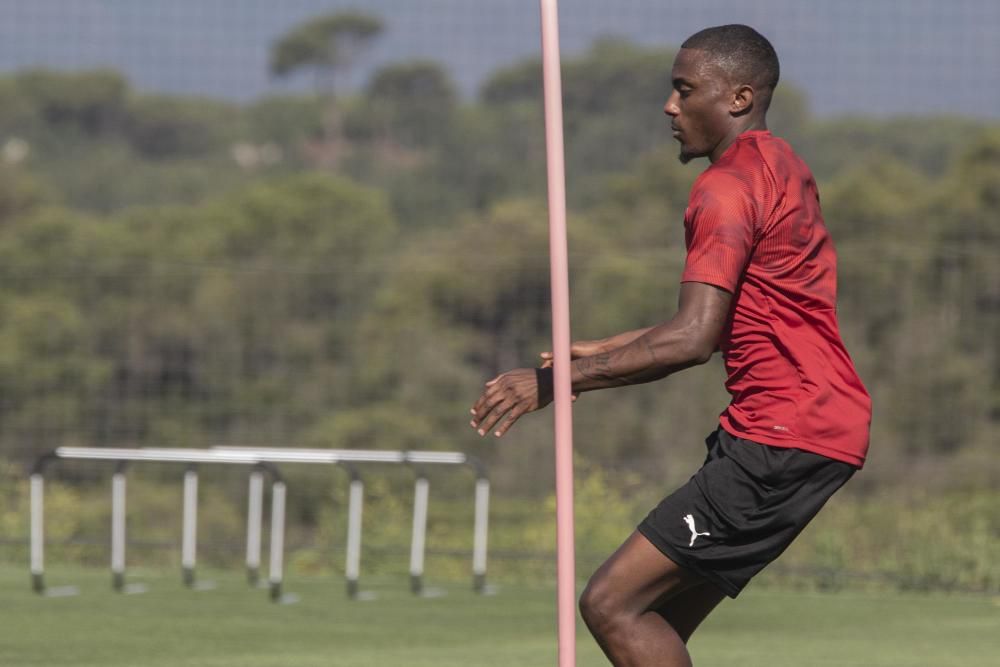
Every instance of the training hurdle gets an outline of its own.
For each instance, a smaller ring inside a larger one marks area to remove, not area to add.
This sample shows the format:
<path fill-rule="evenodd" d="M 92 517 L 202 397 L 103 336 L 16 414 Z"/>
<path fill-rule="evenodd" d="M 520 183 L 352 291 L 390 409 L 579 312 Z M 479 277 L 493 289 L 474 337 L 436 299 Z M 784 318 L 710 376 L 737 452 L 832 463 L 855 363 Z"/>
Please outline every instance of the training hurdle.
<path fill-rule="evenodd" d="M 456 465 L 472 467 L 476 478 L 475 486 L 472 572 L 474 591 L 481 593 L 487 592 L 486 579 L 489 490 L 489 482 L 482 464 L 474 458 L 458 452 L 401 451 L 249 447 L 216 447 L 210 450 L 255 458 L 263 462 L 287 464 L 297 463 L 345 465 L 350 476 L 345 574 L 349 598 L 359 597 L 359 589 L 364 483 L 354 464 L 407 464 L 416 472 L 410 556 L 410 580 L 412 593 L 420 595 L 425 593 L 423 580 L 426 540 L 426 529 L 430 484 L 423 467 L 429 465 Z"/>
<path fill-rule="evenodd" d="M 197 538 L 198 482 L 197 464 L 229 464 L 254 466 L 250 476 L 250 496 L 248 505 L 247 567 L 251 583 L 256 584 L 260 558 L 260 528 L 262 517 L 263 473 L 269 473 L 272 480 L 272 524 L 270 551 L 269 587 L 271 600 L 282 600 L 284 522 L 286 486 L 275 465 L 252 456 L 209 450 L 174 448 L 107 448 L 61 447 L 40 457 L 34 464 L 30 477 L 30 566 L 33 590 L 40 594 L 47 594 L 44 578 L 44 474 L 47 467 L 57 460 L 88 460 L 109 461 L 117 464 L 112 479 L 111 567 L 113 589 L 123 592 L 130 592 L 125 582 L 126 508 L 126 466 L 131 462 L 180 463 L 187 464 L 183 479 L 182 555 L 182 575 L 185 586 L 196 588 L 195 571 Z"/>

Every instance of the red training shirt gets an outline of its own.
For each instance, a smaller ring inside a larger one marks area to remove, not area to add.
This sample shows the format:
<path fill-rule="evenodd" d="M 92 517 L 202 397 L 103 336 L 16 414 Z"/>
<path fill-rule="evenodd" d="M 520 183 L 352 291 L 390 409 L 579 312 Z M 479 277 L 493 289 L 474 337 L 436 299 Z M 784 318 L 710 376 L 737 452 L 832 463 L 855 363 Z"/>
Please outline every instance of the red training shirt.
<path fill-rule="evenodd" d="M 732 435 L 768 445 L 801 449 L 861 467 L 868 450 L 871 402 L 840 337 L 836 314 L 836 252 L 821 215 L 818 191 L 810 170 L 786 142 L 765 131 L 745 131 L 694 183 L 685 217 L 687 259 L 681 282 L 701 282 L 717 286 L 734 294 L 731 317 L 720 342 L 728 377 L 725 384 L 733 399 L 720 418 L 720 425 Z"/>

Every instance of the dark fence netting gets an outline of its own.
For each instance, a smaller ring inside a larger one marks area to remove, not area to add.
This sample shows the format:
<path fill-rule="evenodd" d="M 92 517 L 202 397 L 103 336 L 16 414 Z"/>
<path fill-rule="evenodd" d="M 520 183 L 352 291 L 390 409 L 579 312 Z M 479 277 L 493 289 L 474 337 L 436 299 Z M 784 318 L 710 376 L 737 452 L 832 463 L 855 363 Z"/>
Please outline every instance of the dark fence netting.
<path fill-rule="evenodd" d="M 511 367 L 536 365 L 549 344 L 548 242 L 537 6 L 500 0 L 231 2 L 182 0 L 0 3 L 0 559 L 22 563 L 27 549 L 27 471 L 38 456 L 60 445 L 187 447 L 242 445 L 462 451 L 483 461 L 494 485 L 491 557 L 496 576 L 551 578 L 554 525 L 551 414 L 528 415 L 503 440 L 481 439 L 468 427 L 468 412 L 484 381 Z M 574 338 L 597 338 L 663 321 L 674 313 L 684 258 L 683 212 L 702 161 L 681 166 L 663 111 L 673 56 L 686 36 L 708 25 L 746 21 L 773 40 L 783 66 L 769 122 L 811 164 L 839 256 L 839 316 L 842 334 L 875 403 L 870 461 L 767 576 L 823 587 L 882 585 L 996 591 L 1000 585 L 1000 468 L 996 454 L 1000 421 L 1000 40 L 1000 5 L 994 2 L 760 3 L 564 0 L 561 10 Z M 653 503 L 689 476 L 704 457 L 703 442 L 728 400 L 717 359 L 656 384 L 583 395 L 575 405 L 578 545 L 582 573 L 618 544 Z M 67 561 L 105 562 L 108 469 L 63 463 L 53 475 L 50 538 Z M 289 472 L 289 566 L 307 571 L 339 568 L 340 514 L 345 492 L 339 477 Z M 137 509 L 156 517 L 136 534 L 140 560 L 174 563 L 176 471 L 149 471 L 132 487 Z M 368 490 L 385 523 L 367 545 L 385 571 L 405 571 L 410 478 L 388 473 Z M 447 503 L 431 514 L 443 569 L 465 577 L 472 478 L 444 475 L 434 484 Z M 214 504 L 218 563 L 239 561 L 243 481 L 222 475 Z"/>

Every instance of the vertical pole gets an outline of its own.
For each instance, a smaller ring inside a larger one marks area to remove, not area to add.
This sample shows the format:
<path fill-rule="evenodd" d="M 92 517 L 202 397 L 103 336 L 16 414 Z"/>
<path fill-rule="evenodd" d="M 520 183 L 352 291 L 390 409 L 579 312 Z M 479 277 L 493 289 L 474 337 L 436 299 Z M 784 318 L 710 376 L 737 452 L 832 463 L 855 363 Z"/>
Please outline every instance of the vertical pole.
<path fill-rule="evenodd" d="M 422 476 L 417 478 L 415 485 L 413 519 L 410 562 L 411 589 L 414 594 L 420 594 L 423 590 L 422 578 L 424 567 L 426 529 L 429 492 L 429 481 Z"/>
<path fill-rule="evenodd" d="M 285 527 L 285 508 L 286 486 L 282 481 L 275 481 L 272 486 L 272 507 L 269 568 L 270 596 L 273 601 L 280 601 L 282 596 L 284 535 Z"/>
<path fill-rule="evenodd" d="M 248 583 L 252 586 L 256 585 L 259 579 L 259 571 L 261 556 L 261 538 L 263 499 L 263 473 L 258 470 L 253 470 L 249 477 L 246 562 Z M 272 498 L 272 512 L 274 502 Z"/>
<path fill-rule="evenodd" d="M 30 477 L 30 570 L 32 578 L 32 587 L 34 591 L 41 594 L 45 591 L 44 580 L 44 478 L 41 473 L 33 473 Z"/>
<path fill-rule="evenodd" d="M 126 480 L 123 463 L 119 465 L 112 477 L 112 515 L 111 538 L 111 565 L 113 590 L 120 592 L 124 590 L 126 537 Z"/>
<path fill-rule="evenodd" d="M 572 406 L 571 395 L 569 297 L 561 76 L 557 0 L 540 0 L 541 16 L 549 216 L 554 376 L 557 525 L 557 584 L 558 662 L 560 667 L 575 666 L 575 584 L 572 445 Z"/>
<path fill-rule="evenodd" d="M 182 571 L 184 584 L 189 587 L 194 587 L 194 573 L 196 553 L 198 486 L 198 476 L 194 468 L 189 468 L 184 475 L 183 498 L 182 556 Z"/>
<path fill-rule="evenodd" d="M 489 480 L 485 478 L 476 479 L 475 494 L 474 523 L 473 556 L 473 587 L 475 591 L 481 593 L 485 592 L 486 563 L 487 559 L 488 513 L 490 485 Z"/>
<path fill-rule="evenodd" d="M 351 599 L 358 596 L 358 582 L 360 569 L 363 487 L 363 481 L 353 474 L 350 484 L 348 516 L 348 529 L 346 563 L 347 594 Z"/>

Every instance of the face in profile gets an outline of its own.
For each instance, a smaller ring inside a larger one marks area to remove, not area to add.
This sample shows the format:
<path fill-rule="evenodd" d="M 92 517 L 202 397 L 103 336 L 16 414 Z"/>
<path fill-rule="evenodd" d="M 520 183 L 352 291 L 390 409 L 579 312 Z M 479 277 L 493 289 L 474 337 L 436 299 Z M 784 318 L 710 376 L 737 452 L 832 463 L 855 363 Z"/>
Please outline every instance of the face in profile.
<path fill-rule="evenodd" d="M 674 137 L 680 144 L 680 159 L 683 164 L 695 158 L 709 156 L 726 135 L 731 119 L 730 110 L 731 88 L 727 74 L 705 51 L 682 48 L 675 59 L 671 73 L 672 91 L 663 110 L 670 118 Z"/>

